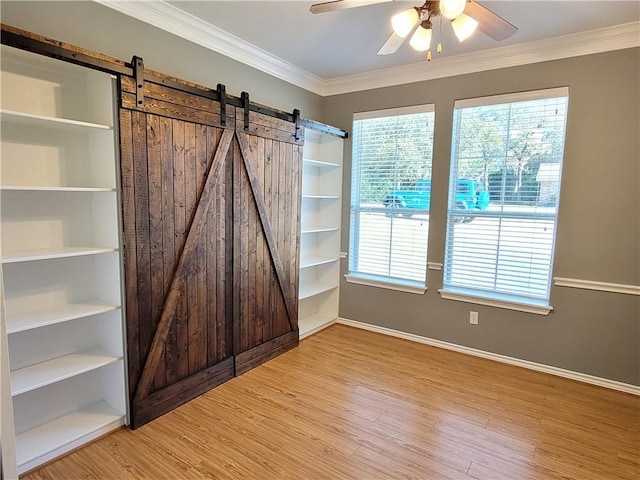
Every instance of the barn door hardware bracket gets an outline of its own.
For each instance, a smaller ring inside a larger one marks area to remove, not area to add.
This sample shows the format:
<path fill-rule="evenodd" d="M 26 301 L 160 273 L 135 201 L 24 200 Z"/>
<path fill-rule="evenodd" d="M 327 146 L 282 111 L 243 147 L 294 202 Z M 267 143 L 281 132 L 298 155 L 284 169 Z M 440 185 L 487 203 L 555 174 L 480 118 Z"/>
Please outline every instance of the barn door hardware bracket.
<path fill-rule="evenodd" d="M 293 117 L 295 125 L 295 140 L 296 142 L 300 140 L 301 135 L 300 114 L 300 110 L 298 109 L 294 109 L 293 112 Z"/>
<path fill-rule="evenodd" d="M 144 103 L 144 62 L 141 57 L 133 56 L 131 64 L 132 64 L 134 76 L 136 84 L 136 104 L 138 107 L 142 107 Z"/>
<path fill-rule="evenodd" d="M 227 102 L 226 89 L 225 85 L 219 83 L 217 86 L 217 90 L 219 98 L 220 108 L 220 123 L 222 127 L 226 126 L 226 108 Z"/>
<path fill-rule="evenodd" d="M 245 91 L 244 90 L 241 94 L 241 98 L 244 111 L 244 131 L 247 132 L 249 131 L 249 115 L 251 106 L 250 105 L 249 93 Z"/>

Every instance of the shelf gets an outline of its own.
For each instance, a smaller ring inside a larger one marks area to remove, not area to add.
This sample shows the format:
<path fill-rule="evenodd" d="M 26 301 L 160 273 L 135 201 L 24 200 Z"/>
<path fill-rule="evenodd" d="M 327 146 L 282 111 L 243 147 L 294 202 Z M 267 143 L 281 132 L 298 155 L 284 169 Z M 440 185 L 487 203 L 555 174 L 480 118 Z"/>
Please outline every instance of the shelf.
<path fill-rule="evenodd" d="M 95 130 L 112 130 L 111 126 L 75 120 L 48 116 L 39 115 L 22 112 L 7 110 L 0 110 L 1 118 L 2 122 L 38 127 L 64 129 L 72 129 L 80 131 Z"/>
<path fill-rule="evenodd" d="M 341 197 L 338 195 L 315 195 L 303 194 L 302 197 L 304 199 L 338 199 Z"/>
<path fill-rule="evenodd" d="M 308 227 L 301 230 L 301 234 L 309 234 L 327 232 L 334 232 L 339 230 L 339 227 Z"/>
<path fill-rule="evenodd" d="M 82 187 L 60 186 L 24 186 L 2 185 L 0 187 L 0 191 L 21 192 L 115 192 L 115 188 L 101 187 Z"/>
<path fill-rule="evenodd" d="M 315 296 L 338 288 L 338 285 L 333 285 L 317 283 L 300 287 L 299 296 L 299 300 L 301 300 Z"/>
<path fill-rule="evenodd" d="M 336 321 L 337 317 L 319 313 L 315 313 L 315 314 L 299 318 L 298 324 L 299 330 L 299 336 L 301 340 L 319 331 L 332 325 Z"/>
<path fill-rule="evenodd" d="M 93 405 L 86 407 L 17 435 L 16 440 L 17 460 L 18 466 L 24 465 L 65 446 L 78 441 L 95 433 L 102 434 L 124 424 L 124 415 L 116 410 L 105 402 L 101 401 Z"/>
<path fill-rule="evenodd" d="M 55 248 L 33 250 L 12 252 L 2 252 L 2 263 L 5 264 L 22 262 L 43 260 L 101 254 L 114 252 L 118 249 L 107 247 L 61 247 Z"/>
<path fill-rule="evenodd" d="M 6 322 L 8 335 L 28 330 L 65 322 L 117 310 L 119 306 L 107 304 L 96 299 L 90 302 L 63 305 L 45 309 L 40 309 L 14 314 L 8 313 Z"/>
<path fill-rule="evenodd" d="M 306 164 L 310 166 L 319 167 L 330 167 L 333 168 L 342 166 L 338 163 L 313 159 L 309 158 L 303 158 L 304 165 L 305 164 Z"/>
<path fill-rule="evenodd" d="M 315 258 L 301 259 L 300 265 L 300 269 L 312 267 L 331 263 L 336 262 L 340 259 L 337 257 L 317 257 Z"/>
<path fill-rule="evenodd" d="M 70 354 L 13 371 L 10 373 L 11 395 L 16 396 L 71 377 L 114 363 L 120 359 L 100 346 L 81 352 Z"/>

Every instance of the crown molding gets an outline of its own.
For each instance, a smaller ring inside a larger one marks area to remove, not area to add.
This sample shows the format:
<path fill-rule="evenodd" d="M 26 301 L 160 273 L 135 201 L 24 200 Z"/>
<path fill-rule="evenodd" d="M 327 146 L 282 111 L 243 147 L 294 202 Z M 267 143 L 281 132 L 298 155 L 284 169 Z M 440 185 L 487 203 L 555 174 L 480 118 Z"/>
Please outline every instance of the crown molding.
<path fill-rule="evenodd" d="M 221 29 L 161 0 L 155 1 L 120 0 L 92 0 L 95 2 L 180 37 L 280 79 L 317 94 L 322 94 L 324 83 L 323 79 Z"/>
<path fill-rule="evenodd" d="M 149 24 L 316 94 L 327 96 L 405 84 L 459 75 L 554 60 L 635 47 L 640 47 L 640 21 L 610 27 L 487 50 L 395 67 L 328 79 L 324 79 L 169 4 L 163 1 L 111 0 L 92 0 L 97 3 Z"/>
<path fill-rule="evenodd" d="M 615 26 L 492 49 L 407 65 L 329 79 L 324 81 L 323 95 L 327 96 L 417 82 L 496 69 L 523 65 L 629 48 L 640 47 L 640 21 Z"/>

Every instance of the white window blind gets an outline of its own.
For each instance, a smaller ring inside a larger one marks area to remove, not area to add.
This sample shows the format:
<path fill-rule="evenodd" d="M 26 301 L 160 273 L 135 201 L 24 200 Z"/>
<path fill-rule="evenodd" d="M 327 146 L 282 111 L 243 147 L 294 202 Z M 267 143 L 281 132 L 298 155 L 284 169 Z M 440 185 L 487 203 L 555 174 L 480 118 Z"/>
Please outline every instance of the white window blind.
<path fill-rule="evenodd" d="M 416 286 L 425 286 L 431 172 L 434 124 L 434 105 L 422 105 L 411 107 L 355 114 L 353 129 L 350 259 L 349 274 L 377 280 Z"/>
<path fill-rule="evenodd" d="M 528 305 L 547 306 L 549 301 L 563 156 L 568 99 L 568 88 L 549 90 L 460 101 L 455 103 L 454 116 L 443 291 L 465 295 Z"/>

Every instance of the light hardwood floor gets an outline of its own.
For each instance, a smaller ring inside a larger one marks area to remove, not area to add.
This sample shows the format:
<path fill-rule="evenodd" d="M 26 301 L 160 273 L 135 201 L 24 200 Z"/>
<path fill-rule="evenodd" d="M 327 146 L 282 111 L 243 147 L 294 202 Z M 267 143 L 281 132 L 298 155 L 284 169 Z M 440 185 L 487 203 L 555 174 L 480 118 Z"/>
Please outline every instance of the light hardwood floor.
<path fill-rule="evenodd" d="M 121 429 L 29 475 L 25 479 L 196 479 L 203 478 L 264 479 L 375 479 L 398 478 L 431 479 L 640 479 L 640 398 L 532 371 L 343 326 L 335 325 L 301 342 L 299 347 L 213 390 L 135 431 Z"/>

